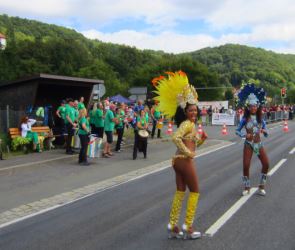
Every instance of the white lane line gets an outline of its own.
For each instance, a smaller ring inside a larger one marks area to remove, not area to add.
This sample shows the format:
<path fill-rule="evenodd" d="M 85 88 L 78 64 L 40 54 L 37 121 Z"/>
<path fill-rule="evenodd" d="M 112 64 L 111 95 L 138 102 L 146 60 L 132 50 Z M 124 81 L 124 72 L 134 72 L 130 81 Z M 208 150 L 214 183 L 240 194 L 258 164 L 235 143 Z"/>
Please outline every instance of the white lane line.
<path fill-rule="evenodd" d="M 8 167 L 0 168 L 0 171 L 4 171 L 18 168 L 29 166 L 34 166 L 40 164 L 42 164 L 54 161 L 61 160 L 69 158 L 72 158 L 76 156 L 77 155 L 71 155 L 69 156 L 63 156 L 51 159 L 39 161 L 32 162 L 28 163 L 20 164 L 13 166 Z"/>
<path fill-rule="evenodd" d="M 250 193 L 250 194 L 246 196 L 242 196 L 236 203 L 219 218 L 205 233 L 206 237 L 207 236 L 213 237 L 216 232 L 235 214 L 247 201 L 257 190 L 259 188 L 251 188 Z"/>
<path fill-rule="evenodd" d="M 268 173 L 268 174 L 266 175 L 271 176 L 287 161 L 287 159 L 281 159 Z"/>
<path fill-rule="evenodd" d="M 237 143 L 235 142 L 232 142 L 232 143 L 216 148 L 215 148 L 206 152 L 200 154 L 194 157 L 195 158 L 197 158 L 211 153 L 224 148 L 231 146 Z"/>
<path fill-rule="evenodd" d="M 258 188 L 251 188 L 250 194 L 246 196 L 241 197 L 236 203 L 219 218 L 205 233 L 205 236 L 208 236 L 213 237 L 216 232 L 242 207 L 242 205 L 246 203 L 252 195 L 256 192 Z M 269 170 L 268 176 L 272 176 L 287 160 L 288 159 L 281 159 L 271 170 L 270 172 Z"/>
<path fill-rule="evenodd" d="M 1 229 L 12 224 L 15 224 L 16 223 L 27 219 L 38 215 L 41 214 L 48 212 L 57 208 L 61 206 L 57 205 L 55 206 L 53 206 L 39 211 L 32 214 L 27 215 L 10 221 L 2 224 L 0 225 L 0 229 Z"/>
<path fill-rule="evenodd" d="M 295 151 L 295 146 L 289 153 L 289 154 L 293 154 Z"/>
<path fill-rule="evenodd" d="M 103 188 L 97 191 L 93 192 L 90 193 L 83 196 L 61 204 L 55 205 L 31 214 L 11 220 L 2 224 L 0 224 L 0 229 L 1 229 L 8 226 L 27 219 L 56 209 L 65 206 L 94 195 L 113 188 L 130 182 L 136 180 L 140 179 L 144 177 L 164 170 L 170 167 L 171 167 L 170 160 L 166 161 L 163 161 L 168 163 L 168 164 L 155 170 L 130 178 L 129 180 L 123 181 L 117 184 L 113 184 L 109 186 Z M 196 158 L 200 157 L 202 156 L 236 144 L 234 141 L 233 143 L 227 144 L 213 149 L 206 152 L 200 154 L 195 157 Z"/>

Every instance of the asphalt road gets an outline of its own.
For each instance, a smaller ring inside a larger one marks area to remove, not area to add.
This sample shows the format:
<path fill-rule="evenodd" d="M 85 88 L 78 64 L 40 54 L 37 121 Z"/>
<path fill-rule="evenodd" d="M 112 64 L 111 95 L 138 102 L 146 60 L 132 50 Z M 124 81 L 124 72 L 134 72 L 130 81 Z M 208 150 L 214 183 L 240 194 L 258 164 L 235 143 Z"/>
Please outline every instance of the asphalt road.
<path fill-rule="evenodd" d="M 197 241 L 167 240 L 166 229 L 172 197 L 175 190 L 174 174 L 171 168 L 144 177 L 99 193 L 76 202 L 0 229 L 0 249 L 113 249 L 242 249 L 295 249 L 295 195 L 294 191 L 295 185 L 295 153 L 289 153 L 295 146 L 295 123 L 289 123 L 290 133 L 283 133 L 281 127 L 277 127 L 272 130 L 270 137 L 264 140 L 272 168 L 283 159 L 287 159 L 282 165 L 268 180 L 266 198 L 254 195 L 212 236 L 204 236 Z M 236 140 L 236 144 L 196 159 L 197 170 L 199 175 L 201 198 L 194 226 L 204 234 L 228 209 L 241 199 L 242 152 L 243 146 L 243 140 Z M 257 157 L 253 157 L 251 169 L 251 179 L 253 187 L 257 187 L 259 181 L 260 165 Z"/>

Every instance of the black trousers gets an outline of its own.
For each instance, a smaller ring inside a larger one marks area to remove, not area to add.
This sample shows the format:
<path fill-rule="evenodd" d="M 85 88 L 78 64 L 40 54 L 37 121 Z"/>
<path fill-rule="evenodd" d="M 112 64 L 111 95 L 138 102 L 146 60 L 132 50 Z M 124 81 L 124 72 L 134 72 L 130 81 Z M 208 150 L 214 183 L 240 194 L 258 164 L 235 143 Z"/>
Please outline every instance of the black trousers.
<path fill-rule="evenodd" d="M 116 129 L 118 138 L 117 141 L 115 151 L 117 151 L 121 149 L 121 144 L 123 136 L 124 130 L 124 128 L 118 128 Z"/>
<path fill-rule="evenodd" d="M 71 146 L 72 138 L 74 134 L 74 132 L 72 124 L 68 123 L 66 125 L 66 129 L 68 136 L 67 135 L 66 146 L 66 150 L 67 154 L 68 152 L 72 152 L 73 150 Z"/>
<path fill-rule="evenodd" d="M 79 135 L 81 146 L 80 152 L 79 155 L 79 163 L 87 162 L 87 151 L 89 140 L 89 139 L 88 135 Z"/>
<path fill-rule="evenodd" d="M 97 130 L 98 136 L 99 138 L 103 138 L 104 132 L 104 127 L 98 127 Z"/>
<path fill-rule="evenodd" d="M 156 128 L 157 122 L 157 120 L 153 119 L 153 125 L 152 130 L 151 137 L 154 138 Z M 158 138 L 160 138 L 161 134 L 161 129 L 158 129 L 157 139 Z"/>
<path fill-rule="evenodd" d="M 133 155 L 133 159 L 136 159 L 137 157 L 137 153 L 138 151 L 143 152 L 144 156 L 145 159 L 147 156 L 147 138 L 142 139 L 138 134 L 138 130 L 134 130 L 134 140 Z"/>

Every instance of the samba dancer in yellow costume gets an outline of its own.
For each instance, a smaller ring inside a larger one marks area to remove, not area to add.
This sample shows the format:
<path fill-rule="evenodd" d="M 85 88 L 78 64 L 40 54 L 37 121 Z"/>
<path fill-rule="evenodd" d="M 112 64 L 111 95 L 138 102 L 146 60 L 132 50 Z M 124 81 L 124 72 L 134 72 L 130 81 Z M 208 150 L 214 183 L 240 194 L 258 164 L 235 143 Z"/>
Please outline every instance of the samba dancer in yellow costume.
<path fill-rule="evenodd" d="M 197 120 L 197 110 L 198 96 L 194 87 L 189 84 L 187 76 L 183 71 L 173 73 L 167 71 L 168 77 L 161 76 L 152 80 L 156 90 L 155 92 L 158 96 L 154 98 L 159 102 L 159 109 L 166 117 L 170 118 L 174 117 L 178 129 L 173 136 L 173 141 L 177 147 L 177 152 L 173 158 L 172 163 L 176 176 L 176 190 L 172 204 L 169 223 L 167 227 L 168 229 L 168 238 L 173 238 L 196 239 L 201 237 L 201 233 L 194 230 L 192 226 L 198 204 L 199 194 L 198 179 L 194 161 L 196 147 L 202 144 L 207 137 L 206 132 L 199 136 L 195 128 L 195 124 Z M 187 204 L 185 220 L 181 230 L 178 226 L 178 222 L 185 193 L 186 187 L 190 190 Z"/>

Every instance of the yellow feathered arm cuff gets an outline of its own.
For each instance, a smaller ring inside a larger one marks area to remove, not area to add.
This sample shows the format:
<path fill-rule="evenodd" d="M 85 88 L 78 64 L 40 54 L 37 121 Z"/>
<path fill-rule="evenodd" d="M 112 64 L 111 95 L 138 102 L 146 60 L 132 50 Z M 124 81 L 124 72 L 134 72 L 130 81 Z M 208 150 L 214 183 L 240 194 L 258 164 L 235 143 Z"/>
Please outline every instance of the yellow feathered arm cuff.
<path fill-rule="evenodd" d="M 176 132 L 174 134 L 172 138 L 173 141 L 176 145 L 179 151 L 186 156 L 190 158 L 192 158 L 195 156 L 195 152 L 190 151 L 185 145 L 183 142 L 183 140 L 184 136 L 192 132 L 194 128 L 195 124 L 189 121 L 184 121 L 186 122 L 182 122 L 180 126 Z"/>

